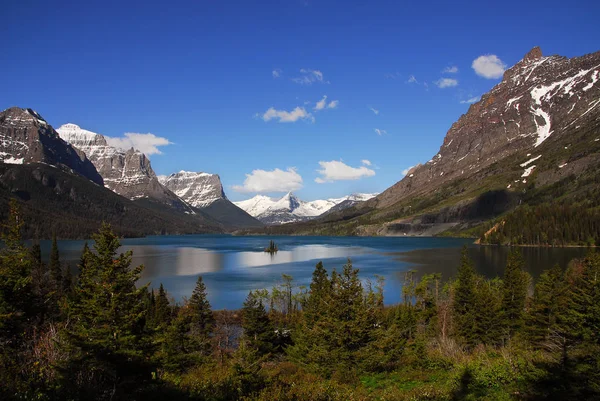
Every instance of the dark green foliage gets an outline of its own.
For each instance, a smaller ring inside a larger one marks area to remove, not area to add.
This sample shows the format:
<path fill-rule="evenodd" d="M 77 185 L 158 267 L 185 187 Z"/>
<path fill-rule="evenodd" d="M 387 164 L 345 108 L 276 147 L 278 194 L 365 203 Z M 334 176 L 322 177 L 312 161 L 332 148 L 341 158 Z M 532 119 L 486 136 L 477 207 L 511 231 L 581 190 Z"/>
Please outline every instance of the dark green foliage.
<path fill-rule="evenodd" d="M 210 303 L 207 298 L 206 287 L 202 279 L 199 275 L 196 286 L 189 301 L 189 307 L 191 315 L 191 320 L 197 335 L 208 338 L 214 329 L 215 321 Z"/>
<path fill-rule="evenodd" d="M 278 251 L 278 247 L 277 246 L 273 240 L 271 240 L 268 247 L 267 248 L 266 247 L 264 251 L 272 254 L 276 253 Z"/>
<path fill-rule="evenodd" d="M 48 267 L 50 272 L 51 278 L 54 284 L 57 289 L 61 286 L 63 280 L 62 273 L 62 269 L 59 257 L 59 252 L 57 242 L 56 235 L 53 235 L 52 240 L 52 244 L 49 263 Z"/>
<path fill-rule="evenodd" d="M 486 244 L 531 245 L 540 245 L 561 246 L 573 244 L 580 245 L 600 245 L 600 211 L 597 207 L 591 208 L 588 204 L 576 203 L 577 204 L 552 202 L 532 206 L 524 205 L 501 217 L 495 229 L 488 234 L 481 237 L 481 242 Z"/>
<path fill-rule="evenodd" d="M 528 287 L 531 281 L 530 276 L 524 270 L 524 261 L 521 252 L 517 250 L 513 250 L 509 253 L 503 281 L 502 294 L 501 315 L 506 338 L 510 339 L 523 325 L 524 314 Z"/>
<path fill-rule="evenodd" d="M 154 317 L 153 321 L 156 326 L 161 327 L 166 327 L 170 323 L 172 315 L 172 310 L 165 290 L 161 282 L 157 295 L 155 299 L 154 308 Z"/>
<path fill-rule="evenodd" d="M 473 263 L 468 256 L 467 248 L 465 246 L 462 251 L 461 261 L 458 270 L 453 300 L 453 305 L 454 329 L 459 338 L 462 338 L 465 343 L 472 345 L 478 341 L 475 336 L 476 328 L 474 327 L 475 319 L 476 297 L 475 288 L 476 276 Z"/>
<path fill-rule="evenodd" d="M 34 262 L 31 257 L 31 253 L 23 244 L 21 240 L 21 230 L 23 226 L 22 216 L 18 204 L 13 201 L 10 205 L 8 221 L 3 225 L 2 236 L 5 246 L 0 251 L 0 383 L 0 398 L 7 397 L 12 393 L 18 393 L 21 381 L 26 379 L 20 365 L 20 353 L 26 345 L 26 331 L 32 322 L 35 303 L 31 285 L 31 269 Z"/>
<path fill-rule="evenodd" d="M 559 315 L 567 308 L 565 296 L 568 289 L 564 281 L 563 270 L 557 265 L 551 269 L 542 273 L 537 282 L 527 317 L 527 330 L 528 338 L 535 347 L 550 350 L 556 349 L 559 344 L 556 344 L 556 334 L 559 333 Z"/>
<path fill-rule="evenodd" d="M 275 351 L 276 335 L 273 325 L 269 318 L 262 301 L 257 297 L 255 293 L 251 291 L 245 301 L 242 310 L 242 325 L 244 332 L 244 340 L 247 342 L 248 346 L 257 352 L 259 356 L 267 355 Z"/>
<path fill-rule="evenodd" d="M 95 252 L 89 251 L 84 255 L 78 282 L 68 304 L 69 322 L 66 332 L 66 338 L 72 356 L 68 364 L 64 367 L 66 386 L 72 381 L 80 381 L 74 397 L 98 399 L 120 397 L 150 378 L 150 370 L 144 358 L 145 340 L 143 334 L 144 302 L 145 286 L 137 289 L 135 285 L 142 271 L 143 266 L 131 268 L 131 252 L 116 255 L 121 242 L 108 225 L 104 225 L 95 237 Z"/>

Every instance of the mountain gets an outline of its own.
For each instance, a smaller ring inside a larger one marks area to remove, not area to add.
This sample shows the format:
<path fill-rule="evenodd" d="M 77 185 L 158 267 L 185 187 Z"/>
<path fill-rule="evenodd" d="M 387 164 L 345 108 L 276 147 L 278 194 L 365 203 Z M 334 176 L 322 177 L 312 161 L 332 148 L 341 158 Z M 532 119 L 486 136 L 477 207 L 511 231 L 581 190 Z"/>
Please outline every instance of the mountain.
<path fill-rule="evenodd" d="M 56 129 L 62 139 L 84 152 L 94 165 L 104 180 L 105 186 L 118 194 L 131 200 L 146 199 L 189 213 L 194 213 L 192 209 L 176 195 L 161 184 L 151 166 L 150 160 L 141 152 L 132 148 L 126 151 L 110 146 L 104 136 L 81 128 L 77 124 L 67 123 Z"/>
<path fill-rule="evenodd" d="M 407 197 L 430 192 L 443 185 L 457 179 L 469 177 L 485 168 L 518 152 L 525 150 L 533 155 L 528 159 L 521 160 L 523 171 L 536 165 L 534 158 L 543 155 L 543 145 L 550 141 L 558 141 L 576 129 L 597 118 L 600 108 L 599 90 L 600 52 L 570 59 L 559 56 L 543 57 L 540 49 L 536 46 L 522 60 L 504 73 L 503 80 L 477 102 L 471 105 L 467 113 L 459 118 L 450 128 L 438 153 L 429 161 L 413 170 L 409 175 L 377 197 L 375 204 L 378 209 L 386 208 Z"/>
<path fill-rule="evenodd" d="M 590 201 L 598 192 L 600 180 L 600 51 L 580 57 L 544 56 L 537 46 L 527 53 L 523 59 L 505 72 L 502 81 L 489 91 L 450 127 L 438 152 L 428 161 L 411 169 L 403 179 L 374 198 L 341 211 L 333 211 L 315 220 L 284 227 L 270 229 L 269 233 L 295 233 L 365 235 L 434 235 L 444 233 L 455 235 L 472 234 L 487 222 L 521 207 L 550 202 L 578 203 L 591 207 Z"/>
<path fill-rule="evenodd" d="M 102 221 L 110 223 L 117 233 L 126 236 L 135 236 L 169 234 L 186 234 L 224 231 L 219 223 L 200 213 L 192 215 L 170 208 L 156 208 L 129 200 L 104 187 L 98 185 L 82 176 L 65 171 L 43 163 L 33 163 L 22 165 L 0 163 L 0 219 L 5 220 L 8 216 L 8 204 L 11 198 L 16 198 L 20 204 L 23 212 L 25 226 L 23 232 L 26 238 L 49 238 L 54 234 L 61 238 L 88 238 L 97 231 Z"/>
<path fill-rule="evenodd" d="M 220 178 L 217 174 L 212 174 L 201 172 L 193 172 L 181 171 L 167 176 L 159 176 L 159 180 L 163 185 L 174 193 L 181 199 L 192 206 L 200 209 L 209 215 L 229 226 L 236 227 L 257 227 L 262 226 L 262 223 L 228 200 L 225 194 Z"/>
<path fill-rule="evenodd" d="M 56 131 L 36 112 L 31 109 L 25 109 L 13 107 L 0 112 L 0 161 L 11 164 L 45 163 L 80 175 L 99 185 L 103 185 L 103 179 L 94 166 L 84 153 L 61 139 Z"/>
<path fill-rule="evenodd" d="M 276 225 L 294 222 L 307 221 L 323 214 L 335 207 L 344 203 L 349 207 L 374 197 L 377 194 L 355 194 L 342 198 L 310 201 L 310 202 L 299 200 L 291 191 L 279 199 L 276 199 L 261 195 L 258 195 L 250 199 L 233 203 L 262 222 L 269 225 Z"/>
<path fill-rule="evenodd" d="M 166 187 L 177 195 L 181 199 L 193 206 L 199 208 L 207 206 L 220 199 L 227 199 L 224 192 L 222 184 L 218 175 L 201 172 L 193 172 L 182 171 L 166 176 L 159 176 L 159 181 Z"/>

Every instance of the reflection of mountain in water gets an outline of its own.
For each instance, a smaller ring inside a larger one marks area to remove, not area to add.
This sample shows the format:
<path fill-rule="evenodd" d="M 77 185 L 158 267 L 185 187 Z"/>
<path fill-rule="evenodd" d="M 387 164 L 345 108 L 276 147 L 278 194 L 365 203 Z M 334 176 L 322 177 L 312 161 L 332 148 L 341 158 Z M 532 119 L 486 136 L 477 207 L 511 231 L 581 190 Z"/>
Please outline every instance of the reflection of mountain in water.
<path fill-rule="evenodd" d="M 148 279 L 154 277 L 169 275 L 182 276 L 191 276 L 208 273 L 216 272 L 223 269 L 223 255 L 207 249 L 187 247 L 170 248 L 166 247 L 134 246 L 128 246 L 127 248 L 133 250 L 133 264 L 138 265 L 143 263 L 145 267 L 142 277 Z"/>
<path fill-rule="evenodd" d="M 340 247 L 320 245 L 306 245 L 304 246 L 298 246 L 289 251 L 281 250 L 272 255 L 264 252 L 241 252 L 237 253 L 237 265 L 241 267 L 256 267 L 290 263 L 314 260 L 323 260 L 331 258 L 342 258 L 351 257 L 355 255 L 363 254 L 367 251 L 360 247 Z"/>
<path fill-rule="evenodd" d="M 441 273 L 445 279 L 455 276 L 460 262 L 461 248 L 420 249 L 396 254 L 395 259 L 413 264 L 419 278 L 424 274 Z M 525 262 L 525 269 L 536 279 L 543 271 L 551 268 L 557 263 L 563 270 L 572 259 L 584 257 L 587 251 L 585 248 L 560 248 L 538 247 L 523 247 L 518 249 L 522 252 Z M 476 270 L 488 278 L 492 278 L 503 275 L 508 255 L 511 248 L 495 246 L 473 246 L 468 249 L 469 255 L 475 263 Z"/>

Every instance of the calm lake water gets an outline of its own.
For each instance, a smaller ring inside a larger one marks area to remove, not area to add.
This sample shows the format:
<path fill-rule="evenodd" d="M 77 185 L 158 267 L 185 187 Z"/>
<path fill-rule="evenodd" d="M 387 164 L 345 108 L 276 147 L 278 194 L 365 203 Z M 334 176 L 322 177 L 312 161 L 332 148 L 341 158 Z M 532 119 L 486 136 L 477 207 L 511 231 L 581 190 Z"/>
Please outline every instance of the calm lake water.
<path fill-rule="evenodd" d="M 142 263 L 145 267 L 140 284 L 150 283 L 155 289 L 162 283 L 171 296 L 178 301 L 190 296 L 198 276 L 202 275 L 207 287 L 209 299 L 214 309 L 239 309 L 250 290 L 268 288 L 281 283 L 281 274 L 293 275 L 295 285 L 309 285 L 315 264 L 321 260 L 329 273 L 335 268 L 339 271 L 349 257 L 355 267 L 359 269 L 361 278 L 374 280 L 376 274 L 385 277 L 385 302 L 389 304 L 399 302 L 404 272 L 415 269 L 418 275 L 439 272 L 446 278 L 453 276 L 459 263 L 461 247 L 466 244 L 479 272 L 489 277 L 502 274 L 508 249 L 503 247 L 483 247 L 472 245 L 472 240 L 444 238 L 400 237 L 381 238 L 359 237 L 299 237 L 289 236 L 275 237 L 255 236 L 192 235 L 188 236 L 158 236 L 122 240 L 122 251 L 133 250 L 133 262 L 136 266 Z M 528 270 L 534 277 L 557 263 L 565 268 L 571 259 L 585 255 L 587 249 L 577 248 L 523 248 Z M 74 268 L 80 256 L 84 241 L 59 241 L 61 260 Z M 263 251 L 272 238 L 280 249 L 277 254 L 271 255 Z M 47 260 L 50 249 L 50 241 L 42 241 L 43 256 Z"/>

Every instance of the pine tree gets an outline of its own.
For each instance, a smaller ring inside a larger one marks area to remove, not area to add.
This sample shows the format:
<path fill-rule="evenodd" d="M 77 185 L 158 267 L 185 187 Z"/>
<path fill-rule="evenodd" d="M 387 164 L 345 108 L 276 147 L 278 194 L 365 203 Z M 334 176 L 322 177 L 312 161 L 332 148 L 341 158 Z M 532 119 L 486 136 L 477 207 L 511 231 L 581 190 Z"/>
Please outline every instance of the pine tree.
<path fill-rule="evenodd" d="M 154 316 L 154 322 L 157 327 L 166 327 L 170 323 L 171 319 L 172 313 L 168 298 L 165 290 L 161 282 L 158 293 L 155 299 Z"/>
<path fill-rule="evenodd" d="M 199 276 L 197 280 L 196 286 L 189 301 L 189 307 L 192 319 L 193 328 L 197 336 L 199 336 L 208 339 L 214 328 L 215 322 L 210 303 L 207 298 L 206 286 L 203 282 L 202 276 Z"/>
<path fill-rule="evenodd" d="M 562 309 L 567 309 L 564 297 L 567 289 L 563 280 L 563 273 L 560 266 L 556 265 L 551 269 L 546 271 L 541 274 L 534 289 L 534 294 L 528 314 L 526 318 L 527 322 L 527 336 L 533 345 L 538 348 L 544 348 L 551 350 L 556 348 L 553 335 L 558 331 L 558 319 Z"/>
<path fill-rule="evenodd" d="M 21 212 L 17 202 L 12 198 L 10 202 L 8 220 L 3 226 L 2 239 L 5 245 L 0 251 L 0 384 L 0 399 L 9 399 L 21 394 L 23 389 L 18 386 L 30 378 L 22 376 L 28 372 L 20 364 L 20 355 L 26 344 L 26 333 L 32 322 L 40 312 L 34 309 L 37 303 L 31 289 L 31 278 L 30 274 L 32 263 L 31 254 L 21 241 L 21 232 L 23 225 Z"/>
<path fill-rule="evenodd" d="M 50 276 L 54 284 L 56 291 L 59 292 L 63 285 L 62 269 L 60 261 L 56 235 L 53 235 L 52 242 L 52 246 L 51 250 L 49 263 L 48 267 L 50 272 Z"/>
<path fill-rule="evenodd" d="M 121 242 L 108 225 L 104 223 L 95 237 L 95 252 L 89 251 L 84 255 L 78 282 L 73 295 L 68 299 L 69 322 L 66 334 L 73 358 L 65 368 L 65 382 L 68 387 L 77 376 L 80 385 L 74 398 L 99 398 L 99 394 L 110 391 L 113 397 L 117 398 L 140 386 L 149 376 L 149 368 L 144 360 L 145 339 L 143 335 L 144 297 L 146 286 L 136 289 L 136 283 L 140 276 L 144 266 L 130 268 L 132 252 L 116 255 Z M 82 373 L 94 371 L 93 382 L 81 383 L 81 377 L 91 377 Z"/>
<path fill-rule="evenodd" d="M 11 198 L 8 220 L 3 226 L 2 239 L 5 245 L 0 252 L 0 336 L 3 340 L 2 343 L 10 344 L 15 338 L 19 338 L 23 333 L 23 328 L 29 318 L 32 311 L 31 275 L 32 261 L 31 254 L 23 244 L 21 238 L 21 232 L 23 224 L 20 207 L 15 200 Z"/>
<path fill-rule="evenodd" d="M 524 261 L 520 251 L 514 250 L 509 253 L 503 281 L 503 295 L 501 309 L 501 314 L 503 325 L 507 338 L 512 338 L 516 332 L 522 329 L 525 310 L 525 304 L 527 296 L 527 290 L 531 280 L 529 274 L 524 271 Z"/>
<path fill-rule="evenodd" d="M 276 342 L 276 333 L 262 302 L 258 299 L 251 290 L 243 305 L 242 312 L 242 325 L 244 332 L 243 340 L 247 342 L 249 346 L 257 351 L 260 356 L 269 354 L 275 351 L 274 346 Z"/>
<path fill-rule="evenodd" d="M 303 305 L 304 317 L 307 325 L 313 325 L 323 314 L 327 312 L 326 305 L 331 295 L 331 284 L 327 272 L 323 266 L 323 262 L 318 262 L 312 275 L 312 281 L 310 285 L 310 292 L 305 305 Z"/>
<path fill-rule="evenodd" d="M 461 262 L 458 269 L 456 285 L 454 290 L 452 307 L 453 311 L 454 329 L 458 336 L 468 345 L 473 345 L 477 343 L 475 323 L 475 314 L 476 302 L 475 285 L 476 275 L 473 263 L 469 257 L 466 245 L 462 251 Z"/>

